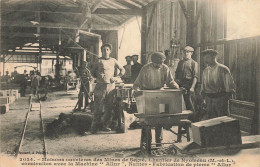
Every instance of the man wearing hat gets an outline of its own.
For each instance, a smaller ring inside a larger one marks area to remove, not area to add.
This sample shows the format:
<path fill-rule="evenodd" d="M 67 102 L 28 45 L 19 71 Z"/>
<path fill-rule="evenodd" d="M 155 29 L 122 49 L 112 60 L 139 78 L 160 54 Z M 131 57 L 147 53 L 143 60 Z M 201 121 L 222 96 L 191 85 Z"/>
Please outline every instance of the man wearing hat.
<path fill-rule="evenodd" d="M 125 84 L 126 83 L 131 83 L 131 65 L 132 57 L 131 56 L 127 56 L 125 57 L 127 64 L 124 66 L 123 66 L 125 70 L 125 73 L 123 77 L 122 78 Z"/>
<path fill-rule="evenodd" d="M 111 118 L 113 103 L 113 91 L 115 88 L 115 84 L 116 78 L 114 77 L 115 69 L 116 68 L 120 70 L 119 76 L 121 77 L 125 74 L 125 69 L 120 65 L 116 59 L 110 57 L 110 54 L 112 49 L 112 45 L 107 43 L 101 46 L 102 56 L 95 64 L 93 68 L 93 75 L 96 79 L 96 84 L 94 92 L 95 96 L 94 105 L 95 106 L 94 113 L 93 121 L 91 127 L 91 133 L 96 133 L 98 129 L 99 128 L 103 128 L 101 129 L 105 131 L 109 131 L 111 130 L 109 126 L 111 122 Z M 102 127 L 101 127 L 97 127 L 101 125 L 101 119 L 103 108 L 104 106 L 104 113 L 102 123 Z"/>
<path fill-rule="evenodd" d="M 175 82 L 168 66 L 162 63 L 165 61 L 166 57 L 163 53 L 159 52 L 156 52 L 152 54 L 151 58 L 152 62 L 148 64 L 144 65 L 135 81 L 133 86 L 134 90 L 138 91 L 139 90 L 148 90 L 159 89 L 163 87 L 165 83 L 168 87 L 176 89 L 179 88 L 178 84 Z M 156 128 L 155 126 L 155 133 L 156 143 L 161 143 L 162 139 L 163 139 L 162 134 L 162 128 L 161 126 L 157 126 Z M 144 129 L 142 129 L 142 134 L 144 131 Z M 160 145 L 161 144 L 157 145 L 160 146 Z"/>
<path fill-rule="evenodd" d="M 208 49 L 202 52 L 202 53 L 204 60 L 204 61 L 208 66 L 204 69 L 202 79 L 201 92 L 205 99 L 206 105 L 206 109 L 207 113 L 206 115 L 207 119 L 228 115 L 228 101 L 231 97 L 232 93 L 235 93 L 235 86 L 234 81 L 231 75 L 229 68 L 226 66 L 217 62 L 216 57 L 218 53 L 216 50 L 210 49 Z"/>
<path fill-rule="evenodd" d="M 194 111 L 194 107 L 191 98 L 191 96 L 194 92 L 195 86 L 197 82 L 198 74 L 198 63 L 191 58 L 192 54 L 193 54 L 194 50 L 193 48 L 189 46 L 185 46 L 183 50 L 184 56 L 183 60 L 180 60 L 177 67 L 175 74 L 175 79 L 179 86 L 185 88 L 187 91 L 188 92 L 183 95 L 186 107 L 187 111 L 188 110 Z"/>

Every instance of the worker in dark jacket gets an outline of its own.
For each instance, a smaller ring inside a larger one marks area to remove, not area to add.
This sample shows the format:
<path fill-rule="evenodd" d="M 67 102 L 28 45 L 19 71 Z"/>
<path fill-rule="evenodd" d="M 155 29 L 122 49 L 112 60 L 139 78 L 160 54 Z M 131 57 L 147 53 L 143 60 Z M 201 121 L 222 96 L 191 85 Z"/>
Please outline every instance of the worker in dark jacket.
<path fill-rule="evenodd" d="M 185 88 L 187 91 L 188 92 L 184 94 L 184 99 L 187 111 L 188 110 L 194 111 L 194 106 L 191 97 L 194 92 L 195 87 L 197 82 L 198 74 L 198 63 L 191 58 L 192 55 L 194 51 L 193 47 L 187 46 L 183 48 L 184 55 L 183 60 L 180 60 L 177 67 L 175 74 L 175 80 L 179 85 L 181 87 Z"/>
<path fill-rule="evenodd" d="M 24 74 L 23 72 L 20 83 L 20 91 L 21 97 L 25 97 L 26 90 L 28 77 L 27 76 L 26 72 L 28 71 L 24 70 Z"/>
<path fill-rule="evenodd" d="M 141 70 L 142 66 L 139 62 L 138 64 L 138 55 L 133 55 L 132 57 L 133 65 L 131 67 L 131 78 L 132 82 L 134 82 L 139 74 L 140 70 Z"/>

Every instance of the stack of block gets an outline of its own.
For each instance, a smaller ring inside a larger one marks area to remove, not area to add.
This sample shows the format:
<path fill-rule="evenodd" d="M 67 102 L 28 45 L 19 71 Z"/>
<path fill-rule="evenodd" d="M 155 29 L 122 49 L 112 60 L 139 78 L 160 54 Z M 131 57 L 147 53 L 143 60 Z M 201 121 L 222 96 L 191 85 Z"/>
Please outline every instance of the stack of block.
<path fill-rule="evenodd" d="M 13 103 L 14 101 L 20 97 L 20 94 L 17 89 L 12 89 L 10 90 L 0 90 L 0 113 L 3 114 L 9 111 L 9 104 Z"/>
<path fill-rule="evenodd" d="M 9 108 L 10 100 L 8 96 L 6 96 L 6 92 L 2 90 L 1 89 L 1 93 L 0 96 L 1 94 L 0 101 L 0 113 L 3 114 L 4 114 L 9 111 Z"/>

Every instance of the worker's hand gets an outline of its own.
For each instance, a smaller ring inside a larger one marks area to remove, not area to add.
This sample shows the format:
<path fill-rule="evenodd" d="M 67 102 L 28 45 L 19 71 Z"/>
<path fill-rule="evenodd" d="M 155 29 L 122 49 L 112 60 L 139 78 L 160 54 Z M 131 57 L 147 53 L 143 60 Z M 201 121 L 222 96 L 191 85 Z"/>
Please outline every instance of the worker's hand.
<path fill-rule="evenodd" d="M 175 82 L 174 81 L 170 82 L 170 83 L 169 87 L 173 89 L 179 89 L 179 85 Z"/>
<path fill-rule="evenodd" d="M 194 88 L 192 86 L 192 89 L 191 87 L 189 91 L 192 93 L 194 92 Z"/>
<path fill-rule="evenodd" d="M 111 79 L 110 77 L 110 82 L 113 83 L 117 81 L 118 80 L 114 77 L 112 77 Z"/>
<path fill-rule="evenodd" d="M 182 94 L 187 94 L 187 90 L 185 88 L 181 87 L 180 86 L 180 90 L 184 93 Z"/>

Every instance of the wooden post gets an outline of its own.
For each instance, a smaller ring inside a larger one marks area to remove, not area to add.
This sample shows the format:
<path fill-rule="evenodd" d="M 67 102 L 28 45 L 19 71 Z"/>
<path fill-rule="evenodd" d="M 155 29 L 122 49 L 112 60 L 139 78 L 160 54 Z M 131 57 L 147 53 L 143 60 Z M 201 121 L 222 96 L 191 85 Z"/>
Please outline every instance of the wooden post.
<path fill-rule="evenodd" d="M 260 124 L 259 122 L 260 118 L 260 113 L 259 115 L 260 105 L 259 101 L 260 99 L 260 77 L 259 79 L 258 75 L 260 72 L 260 66 L 259 61 L 260 63 L 260 57 L 258 56 L 257 56 L 260 50 L 260 40 L 256 40 L 256 47 L 257 45 L 256 51 L 257 49 L 256 54 L 256 66 L 255 70 L 256 70 L 255 74 L 256 74 L 255 78 L 256 86 L 255 103 L 255 109 L 254 116 L 252 121 L 253 123 L 252 122 L 251 134 L 254 135 L 260 134 L 260 126 L 259 128 Z"/>
<path fill-rule="evenodd" d="M 187 0 L 187 15 L 186 22 L 187 20 L 186 33 L 186 44 L 192 46 L 194 46 L 195 43 L 194 38 L 195 34 L 194 36 L 194 29 L 195 31 L 194 24 L 194 19 L 195 13 L 194 15 L 195 3 L 197 3 L 193 0 Z"/>
<path fill-rule="evenodd" d="M 83 61 L 86 61 L 86 54 L 87 52 L 84 48 L 83 53 Z"/>
<path fill-rule="evenodd" d="M 145 5 L 143 8 L 142 6 L 142 17 L 141 32 L 141 57 L 140 55 L 141 59 L 141 64 L 145 64 L 146 63 L 146 59 L 145 55 L 147 51 L 146 50 L 146 40 L 147 24 L 147 9 Z"/>

